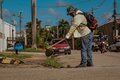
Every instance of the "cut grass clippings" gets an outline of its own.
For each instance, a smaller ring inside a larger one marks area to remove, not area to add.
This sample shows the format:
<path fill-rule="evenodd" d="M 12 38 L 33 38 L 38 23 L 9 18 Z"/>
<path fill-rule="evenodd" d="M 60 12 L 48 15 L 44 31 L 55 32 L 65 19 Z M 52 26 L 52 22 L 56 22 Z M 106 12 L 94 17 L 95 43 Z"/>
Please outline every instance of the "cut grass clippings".
<path fill-rule="evenodd" d="M 31 58 L 33 56 L 29 54 L 20 54 L 18 55 L 14 54 L 10 54 L 6 53 L 8 54 L 5 53 L 4 54 L 0 54 L 0 57 L 5 58 L 7 57 L 16 59 L 17 60 L 22 60 L 27 58 Z"/>

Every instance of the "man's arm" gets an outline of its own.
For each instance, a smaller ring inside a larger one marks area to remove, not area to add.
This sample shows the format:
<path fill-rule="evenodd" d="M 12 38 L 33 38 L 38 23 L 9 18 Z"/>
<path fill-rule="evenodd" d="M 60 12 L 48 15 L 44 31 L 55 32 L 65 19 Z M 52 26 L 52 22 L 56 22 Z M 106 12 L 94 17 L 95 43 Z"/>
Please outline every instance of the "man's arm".
<path fill-rule="evenodd" d="M 69 31 L 66 36 L 67 39 L 70 38 L 70 37 L 74 32 L 77 28 L 78 26 L 79 28 L 79 26 L 82 22 L 82 20 L 81 15 L 76 15 L 73 20 L 73 22 L 71 26 Z"/>
<path fill-rule="evenodd" d="M 66 36 L 67 39 L 70 38 L 74 31 L 76 30 L 77 26 L 78 25 L 72 25 L 70 28 L 70 29 Z"/>

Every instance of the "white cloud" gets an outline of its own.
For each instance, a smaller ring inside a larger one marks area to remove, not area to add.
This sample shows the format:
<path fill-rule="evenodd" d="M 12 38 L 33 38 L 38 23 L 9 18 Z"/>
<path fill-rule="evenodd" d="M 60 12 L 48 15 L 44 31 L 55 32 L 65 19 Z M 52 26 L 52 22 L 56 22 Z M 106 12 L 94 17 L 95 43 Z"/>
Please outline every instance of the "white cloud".
<path fill-rule="evenodd" d="M 105 21 L 106 19 L 106 22 L 110 22 L 113 21 L 113 17 L 111 16 L 114 14 L 110 13 L 104 13 L 102 16 Z"/>
<path fill-rule="evenodd" d="M 59 13 L 57 13 L 57 11 L 53 8 L 48 8 L 48 10 L 40 11 L 38 11 L 38 14 L 46 15 L 55 16 L 55 17 L 59 15 Z"/>
<path fill-rule="evenodd" d="M 57 16 L 59 14 L 52 8 L 48 8 L 48 13 L 54 16 Z"/>
<path fill-rule="evenodd" d="M 112 17 L 112 13 L 105 13 L 104 15 L 103 13 L 103 18 L 107 19 L 111 17 Z"/>
<path fill-rule="evenodd" d="M 63 1 L 64 0 L 58 0 L 57 5 L 57 6 L 62 7 L 68 6 L 69 4 L 68 3 Z"/>

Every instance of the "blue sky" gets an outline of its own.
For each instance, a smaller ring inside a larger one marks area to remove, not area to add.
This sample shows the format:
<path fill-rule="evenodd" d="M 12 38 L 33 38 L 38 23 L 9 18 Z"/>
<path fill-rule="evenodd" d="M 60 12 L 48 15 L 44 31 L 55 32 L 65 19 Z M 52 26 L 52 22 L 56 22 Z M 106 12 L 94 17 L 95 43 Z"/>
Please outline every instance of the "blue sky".
<path fill-rule="evenodd" d="M 62 19 L 68 20 L 70 23 L 71 17 L 69 16 L 67 16 L 66 8 L 68 5 L 72 5 L 81 10 L 87 12 L 85 11 L 90 12 L 93 8 L 94 10 L 94 15 L 97 17 L 99 25 L 101 25 L 107 23 L 107 19 L 111 17 L 113 13 L 113 1 L 115 0 L 36 0 L 36 7 L 37 11 L 36 14 L 38 19 L 42 21 L 42 26 L 47 25 L 57 25 L 59 20 Z M 22 28 L 23 30 L 26 23 L 27 22 L 31 21 L 31 0 L 3 0 L 3 6 L 4 20 L 10 23 L 11 23 L 13 19 L 16 20 L 17 24 L 17 31 L 19 31 L 19 19 L 18 15 L 21 10 L 22 12 Z M 117 4 L 117 13 L 120 14 L 120 0 L 116 0 Z M 13 14 L 17 15 L 14 17 L 12 17 Z M 120 17 L 119 15 L 118 17 Z"/>

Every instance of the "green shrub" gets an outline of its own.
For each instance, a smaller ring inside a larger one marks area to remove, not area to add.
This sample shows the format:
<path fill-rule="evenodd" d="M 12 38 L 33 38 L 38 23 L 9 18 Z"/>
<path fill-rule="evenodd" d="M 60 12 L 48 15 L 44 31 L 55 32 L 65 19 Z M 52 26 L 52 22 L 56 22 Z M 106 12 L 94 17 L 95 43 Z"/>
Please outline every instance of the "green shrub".
<path fill-rule="evenodd" d="M 47 58 L 45 62 L 45 66 L 49 67 L 58 68 L 62 68 L 63 66 L 63 64 L 59 62 L 58 61 L 58 60 L 52 57 L 48 58 Z"/>

